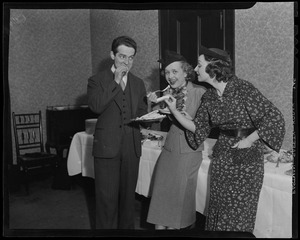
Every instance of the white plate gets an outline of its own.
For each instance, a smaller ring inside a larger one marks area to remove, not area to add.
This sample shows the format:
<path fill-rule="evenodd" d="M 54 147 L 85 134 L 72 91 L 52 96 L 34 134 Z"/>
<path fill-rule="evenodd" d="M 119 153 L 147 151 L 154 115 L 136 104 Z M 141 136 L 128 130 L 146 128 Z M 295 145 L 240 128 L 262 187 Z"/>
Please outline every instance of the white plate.
<path fill-rule="evenodd" d="M 158 121 L 166 117 L 165 115 L 160 114 L 158 110 L 154 110 L 154 111 L 148 113 L 142 116 L 131 120 L 132 121 L 138 121 L 149 122 Z"/>
<path fill-rule="evenodd" d="M 159 118 L 147 119 L 133 119 L 130 121 L 134 121 L 147 122 L 152 122 L 159 121 L 165 118 L 166 116 L 165 115 Z"/>

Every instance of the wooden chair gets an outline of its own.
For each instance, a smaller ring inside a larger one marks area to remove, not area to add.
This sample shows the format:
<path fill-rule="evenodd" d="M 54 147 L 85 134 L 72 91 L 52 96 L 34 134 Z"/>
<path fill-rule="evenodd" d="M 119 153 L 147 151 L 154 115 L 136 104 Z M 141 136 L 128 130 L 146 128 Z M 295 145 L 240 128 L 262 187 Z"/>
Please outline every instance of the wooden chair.
<path fill-rule="evenodd" d="M 43 131 L 42 122 L 42 115 L 40 110 L 38 113 L 14 114 L 16 113 L 12 112 L 14 134 L 15 138 L 15 145 L 16 149 L 17 163 L 19 167 L 21 172 L 23 172 L 25 185 L 27 194 L 29 194 L 29 176 L 31 171 L 36 171 L 42 168 L 44 169 L 51 166 L 56 167 L 53 169 L 57 169 L 59 157 L 55 154 L 48 153 L 44 151 Z"/>

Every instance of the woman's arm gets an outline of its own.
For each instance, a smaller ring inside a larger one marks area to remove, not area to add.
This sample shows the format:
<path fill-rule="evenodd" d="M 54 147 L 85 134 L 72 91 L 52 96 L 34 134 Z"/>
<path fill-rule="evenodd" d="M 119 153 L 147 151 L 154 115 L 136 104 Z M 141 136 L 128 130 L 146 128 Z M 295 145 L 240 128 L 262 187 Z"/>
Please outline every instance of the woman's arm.
<path fill-rule="evenodd" d="M 248 83 L 243 85 L 241 89 L 241 94 L 243 97 L 244 104 L 251 119 L 257 129 L 257 133 L 260 139 L 262 139 L 269 147 L 278 152 L 279 152 L 284 138 L 285 132 L 285 123 L 283 115 L 277 107 L 269 100 L 256 88 L 252 84 Z"/>

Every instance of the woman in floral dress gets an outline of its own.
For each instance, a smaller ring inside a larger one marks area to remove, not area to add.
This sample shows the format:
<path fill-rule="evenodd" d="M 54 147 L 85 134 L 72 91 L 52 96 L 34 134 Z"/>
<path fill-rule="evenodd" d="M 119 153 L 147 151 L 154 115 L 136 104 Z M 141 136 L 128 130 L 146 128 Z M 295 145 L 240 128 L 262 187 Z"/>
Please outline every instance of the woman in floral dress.
<path fill-rule="evenodd" d="M 198 172 L 202 159 L 202 151 L 205 146 L 201 145 L 193 149 L 189 146 L 186 139 L 183 127 L 170 115 L 172 124 L 166 138 L 164 146 L 156 164 L 152 179 L 152 185 L 151 200 L 148 213 L 147 221 L 155 225 L 155 229 L 176 229 L 185 228 L 196 222 L 196 203 L 195 198 Z M 164 94 L 174 96 L 177 100 L 176 108 L 180 111 L 186 112 L 195 117 L 196 112 L 200 105 L 200 100 L 206 89 L 190 82 L 191 76 L 193 76 L 194 70 L 181 55 L 171 51 L 167 51 L 162 62 L 164 67 L 166 80 L 171 88 Z M 156 102 L 157 96 L 153 93 L 148 96 L 150 101 Z"/>
<path fill-rule="evenodd" d="M 255 223 L 258 202 L 264 175 L 264 163 L 263 148 L 265 144 L 279 153 L 285 133 L 285 123 L 282 113 L 252 84 L 235 76 L 232 71 L 232 62 L 227 52 L 219 49 L 201 47 L 197 65 L 195 69 L 199 82 L 208 82 L 213 88 L 207 90 L 202 98 L 202 102 L 194 118 L 176 110 L 176 99 L 172 97 L 165 101 L 175 118 L 187 129 L 185 133 L 191 146 L 195 149 L 207 138 L 212 127 L 219 127 L 220 134 L 213 150 L 211 168 L 210 191 L 210 197 L 205 229 L 209 231 L 238 231 L 253 232 Z"/>

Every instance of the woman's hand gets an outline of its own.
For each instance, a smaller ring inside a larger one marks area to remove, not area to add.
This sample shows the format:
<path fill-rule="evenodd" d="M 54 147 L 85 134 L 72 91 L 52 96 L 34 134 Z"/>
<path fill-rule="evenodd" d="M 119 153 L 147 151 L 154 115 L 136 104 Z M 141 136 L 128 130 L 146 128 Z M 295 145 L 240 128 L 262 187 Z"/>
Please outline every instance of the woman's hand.
<path fill-rule="evenodd" d="M 259 136 L 257 130 L 255 130 L 255 131 L 245 138 L 241 140 L 232 146 L 231 148 L 250 148 L 253 144 L 255 141 L 259 139 Z"/>
<path fill-rule="evenodd" d="M 176 99 L 171 95 L 169 95 L 169 98 L 165 100 L 164 100 L 166 104 L 167 104 L 170 111 L 172 113 L 177 110 L 176 107 Z"/>
<path fill-rule="evenodd" d="M 239 148 L 237 149 L 244 148 L 250 148 L 252 146 L 252 142 L 250 141 L 246 138 L 245 138 L 241 140 L 232 146 L 231 148 Z"/>

